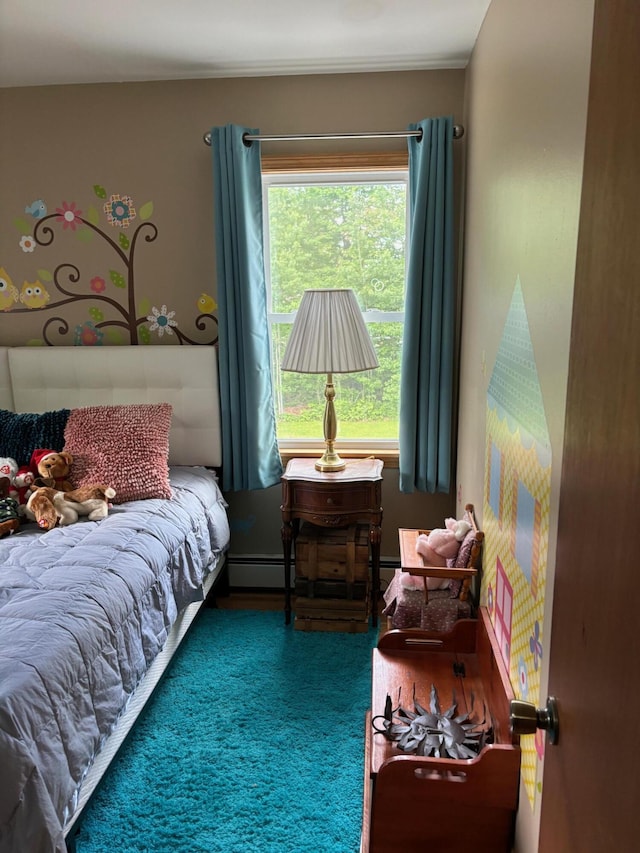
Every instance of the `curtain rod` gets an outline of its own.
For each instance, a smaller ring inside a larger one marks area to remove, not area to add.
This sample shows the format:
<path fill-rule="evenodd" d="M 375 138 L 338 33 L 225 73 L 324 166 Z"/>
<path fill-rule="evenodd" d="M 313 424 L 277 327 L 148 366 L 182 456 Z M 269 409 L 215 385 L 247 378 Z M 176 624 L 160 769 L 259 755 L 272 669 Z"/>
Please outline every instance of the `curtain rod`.
<path fill-rule="evenodd" d="M 244 133 L 243 138 L 244 144 L 248 146 L 254 141 L 289 141 L 357 139 L 380 138 L 395 138 L 422 137 L 422 130 L 387 131 L 352 133 L 296 134 L 274 135 L 252 134 Z M 460 125 L 453 125 L 453 139 L 460 139 L 464 134 L 464 127 Z M 204 143 L 211 146 L 211 132 L 207 131 L 203 136 Z"/>

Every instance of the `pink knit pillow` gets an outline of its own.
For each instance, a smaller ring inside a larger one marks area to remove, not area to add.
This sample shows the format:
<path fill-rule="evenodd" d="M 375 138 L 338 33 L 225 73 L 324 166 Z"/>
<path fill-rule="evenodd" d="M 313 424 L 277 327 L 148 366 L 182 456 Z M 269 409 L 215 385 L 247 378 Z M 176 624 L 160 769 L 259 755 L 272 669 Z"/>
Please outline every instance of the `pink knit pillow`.
<path fill-rule="evenodd" d="M 173 495 L 169 482 L 168 459 L 172 406 L 167 403 L 84 407 L 72 409 L 66 424 L 64 449 L 72 454 L 74 458 L 69 479 L 75 487 L 93 483 L 103 483 L 114 488 L 116 492 L 114 503 L 151 498 L 169 498 Z"/>

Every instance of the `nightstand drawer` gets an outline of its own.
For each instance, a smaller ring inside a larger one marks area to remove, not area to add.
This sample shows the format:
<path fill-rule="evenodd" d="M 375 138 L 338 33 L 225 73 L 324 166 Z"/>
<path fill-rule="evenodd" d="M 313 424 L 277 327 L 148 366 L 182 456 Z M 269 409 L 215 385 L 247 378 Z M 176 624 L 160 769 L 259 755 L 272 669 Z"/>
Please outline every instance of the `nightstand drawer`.
<path fill-rule="evenodd" d="M 373 507 L 373 500 L 375 493 L 370 484 L 355 483 L 351 485 L 342 484 L 334 488 L 324 486 L 320 488 L 303 484 L 293 484 L 293 503 L 299 512 L 320 512 L 326 514 L 346 512 L 370 512 Z"/>

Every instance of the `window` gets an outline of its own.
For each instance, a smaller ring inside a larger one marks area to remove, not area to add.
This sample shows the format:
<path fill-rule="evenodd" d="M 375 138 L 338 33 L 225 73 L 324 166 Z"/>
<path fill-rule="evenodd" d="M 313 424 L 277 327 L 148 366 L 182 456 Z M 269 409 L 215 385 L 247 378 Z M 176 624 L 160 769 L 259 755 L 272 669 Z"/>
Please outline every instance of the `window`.
<path fill-rule="evenodd" d="M 281 449 L 315 447 L 322 438 L 325 381 L 322 376 L 282 372 L 280 364 L 303 291 L 309 288 L 352 288 L 357 295 L 379 362 L 379 368 L 362 373 L 334 375 L 339 447 L 397 451 L 401 346 L 404 311 L 405 256 L 407 225 L 407 168 L 372 169 L 369 163 L 365 168 L 331 169 L 303 168 L 271 172 L 263 159 L 263 186 L 265 257 L 277 433 Z"/>

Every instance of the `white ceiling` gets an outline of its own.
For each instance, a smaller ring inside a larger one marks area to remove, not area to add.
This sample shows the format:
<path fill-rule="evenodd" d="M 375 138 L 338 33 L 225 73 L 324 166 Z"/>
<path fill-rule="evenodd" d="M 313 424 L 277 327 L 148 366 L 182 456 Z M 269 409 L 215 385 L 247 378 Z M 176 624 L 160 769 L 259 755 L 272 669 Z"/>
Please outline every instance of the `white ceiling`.
<path fill-rule="evenodd" d="M 62 84 L 343 72 L 383 71 L 466 67 L 490 0 L 105 0 L 0 0 L 0 87 Z"/>

